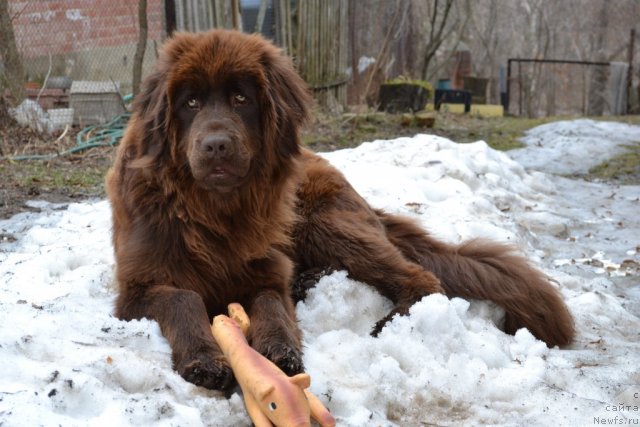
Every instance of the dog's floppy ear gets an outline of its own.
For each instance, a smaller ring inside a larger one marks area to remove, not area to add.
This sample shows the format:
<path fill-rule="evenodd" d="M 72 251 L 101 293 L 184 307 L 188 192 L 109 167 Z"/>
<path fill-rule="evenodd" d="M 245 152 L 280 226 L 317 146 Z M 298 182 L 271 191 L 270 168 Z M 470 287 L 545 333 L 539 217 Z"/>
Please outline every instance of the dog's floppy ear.
<path fill-rule="evenodd" d="M 266 55 L 263 63 L 267 82 L 267 97 L 268 101 L 267 112 L 267 120 L 272 123 L 264 123 L 266 133 L 270 141 L 281 156 L 286 157 L 299 153 L 300 147 L 300 139 L 299 130 L 302 124 L 307 120 L 312 99 L 306 84 L 293 67 L 292 61 L 278 50 L 274 49 Z"/>
<path fill-rule="evenodd" d="M 166 87 L 166 66 L 158 64 L 152 73 L 143 82 L 140 93 L 136 97 L 133 104 L 133 112 L 137 117 L 137 125 L 141 127 L 139 134 L 141 138 L 137 143 L 136 156 L 128 166 L 138 168 L 145 168 L 155 163 L 166 151 L 169 146 L 166 142 L 168 134 L 169 105 Z"/>
<path fill-rule="evenodd" d="M 133 111 L 137 118 L 138 126 L 142 127 L 139 133 L 142 139 L 138 144 L 137 156 L 129 166 L 144 168 L 157 163 L 158 159 L 170 151 L 171 145 L 170 141 L 175 138 L 176 129 L 171 124 L 171 106 L 169 98 L 169 79 L 172 66 L 193 43 L 194 36 L 188 34 L 178 33 L 164 45 L 152 72 L 142 83 L 141 90 L 134 100 Z"/>

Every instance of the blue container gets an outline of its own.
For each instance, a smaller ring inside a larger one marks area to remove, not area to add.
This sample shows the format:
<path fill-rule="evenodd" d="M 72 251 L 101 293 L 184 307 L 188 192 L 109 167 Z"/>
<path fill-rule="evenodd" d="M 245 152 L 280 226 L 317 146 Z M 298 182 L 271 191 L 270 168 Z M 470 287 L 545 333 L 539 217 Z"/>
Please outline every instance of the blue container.
<path fill-rule="evenodd" d="M 451 80 L 449 79 L 439 79 L 437 83 L 437 85 L 436 89 L 447 90 L 451 89 Z"/>

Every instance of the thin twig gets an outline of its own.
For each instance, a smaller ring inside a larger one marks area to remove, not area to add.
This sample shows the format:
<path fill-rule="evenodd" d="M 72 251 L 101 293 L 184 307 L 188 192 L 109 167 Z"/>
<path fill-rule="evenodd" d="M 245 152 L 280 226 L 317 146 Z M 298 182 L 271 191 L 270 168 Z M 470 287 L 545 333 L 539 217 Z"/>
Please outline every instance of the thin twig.
<path fill-rule="evenodd" d="M 54 144 L 58 143 L 59 142 L 65 137 L 68 132 L 70 127 L 69 124 L 65 124 L 65 128 L 63 132 L 54 142 Z"/>
<path fill-rule="evenodd" d="M 41 88 L 37 95 L 36 102 L 39 102 L 40 97 L 43 92 L 45 89 L 52 70 L 52 55 L 53 54 L 49 53 L 49 65 L 48 70 Z"/>

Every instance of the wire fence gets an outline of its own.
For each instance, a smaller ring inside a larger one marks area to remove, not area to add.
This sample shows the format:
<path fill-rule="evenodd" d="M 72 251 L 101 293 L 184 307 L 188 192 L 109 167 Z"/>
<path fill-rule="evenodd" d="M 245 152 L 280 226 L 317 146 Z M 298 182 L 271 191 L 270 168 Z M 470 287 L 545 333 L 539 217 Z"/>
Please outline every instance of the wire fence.
<path fill-rule="evenodd" d="M 50 112 L 49 117 L 54 127 L 65 122 L 71 114 L 73 124 L 83 126 L 107 122 L 125 111 L 122 99 L 132 90 L 134 58 L 138 41 L 138 0 L 52 0 L 30 1 L 8 0 L 8 13 L 16 49 L 25 80 L 24 95 L 34 102 L 26 107 L 29 111 L 20 111 L 24 114 L 34 114 L 32 110 L 39 105 L 42 109 Z M 148 0 L 147 9 L 148 34 L 147 47 L 143 62 L 143 72 L 149 70 L 157 57 L 157 49 L 165 35 L 164 24 L 164 0 Z M 5 63 L 3 68 L 8 69 L 13 64 Z M 9 55 L 4 54 L 4 62 L 8 61 Z M 12 74 L 1 69 L 6 77 Z"/>
<path fill-rule="evenodd" d="M 10 1 L 9 4 L 17 47 L 22 59 L 28 82 L 34 86 L 42 85 L 47 77 L 64 76 L 73 80 L 118 81 L 124 91 L 131 88 L 133 58 L 138 37 L 138 2 L 129 0 L 90 0 Z M 154 61 L 154 47 L 164 38 L 162 0 L 148 0 L 147 17 L 149 28 L 149 47 L 145 59 L 148 65 Z"/>
<path fill-rule="evenodd" d="M 8 13 L 22 70 L 16 74 L 26 75 L 26 95 L 46 110 L 73 108 L 73 124 L 82 126 L 105 122 L 123 112 L 120 97 L 132 92 L 134 60 L 139 35 L 138 0 L 8 0 Z M 249 32 L 260 32 L 298 59 L 299 70 L 303 77 L 309 80 L 321 105 L 346 106 L 346 23 L 347 9 L 343 0 L 327 0 L 305 3 L 304 14 L 299 13 L 300 3 L 289 0 L 241 0 L 229 1 L 197 0 L 147 0 L 146 14 L 148 26 L 147 47 L 143 61 L 142 76 L 146 75 L 157 58 L 159 46 L 166 37 L 167 31 L 200 31 L 212 28 L 237 28 Z M 313 23 L 321 25 L 313 28 L 306 39 L 295 32 L 293 17 L 297 28 L 306 28 Z M 341 34 L 338 44 L 333 34 L 337 32 Z"/>
<path fill-rule="evenodd" d="M 537 117 L 560 115 L 587 115 L 592 116 L 625 114 L 627 107 L 627 79 L 628 65 L 624 63 L 551 60 L 509 59 L 509 87 L 507 91 L 507 113 L 518 116 Z"/>

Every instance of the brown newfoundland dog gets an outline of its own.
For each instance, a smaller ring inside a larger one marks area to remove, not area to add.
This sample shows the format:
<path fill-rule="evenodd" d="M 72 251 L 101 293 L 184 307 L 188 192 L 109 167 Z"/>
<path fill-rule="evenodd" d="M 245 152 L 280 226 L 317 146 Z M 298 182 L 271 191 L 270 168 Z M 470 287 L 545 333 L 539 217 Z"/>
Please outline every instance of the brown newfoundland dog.
<path fill-rule="evenodd" d="M 524 326 L 550 346 L 569 344 L 574 334 L 572 318 L 563 302 L 546 278 L 505 245 L 475 240 L 458 246 L 439 242 L 409 220 L 371 208 L 336 169 L 321 158 L 300 146 L 299 128 L 306 118 L 311 98 L 301 78 L 295 72 L 290 60 L 262 37 L 218 30 L 197 34 L 178 33 L 165 44 L 156 65 L 135 102 L 134 113 L 106 181 L 113 212 L 113 235 L 119 291 L 115 314 L 122 319 L 154 318 L 172 347 L 174 367 L 186 380 L 208 388 L 223 389 L 231 384 L 232 375 L 208 328 L 213 315 L 226 311 L 227 303 L 240 302 L 252 318 L 249 340 L 252 346 L 290 374 L 303 371 L 301 335 L 297 325 L 293 299 L 295 278 L 308 271 L 345 268 L 353 279 L 373 286 L 396 305 L 391 313 L 373 327 L 374 336 L 394 314 L 405 314 L 413 303 L 432 293 L 495 301 L 506 310 L 505 331 L 512 333 Z"/>

